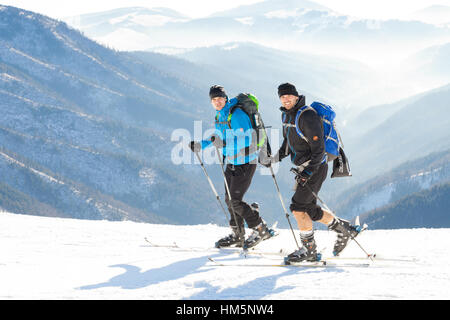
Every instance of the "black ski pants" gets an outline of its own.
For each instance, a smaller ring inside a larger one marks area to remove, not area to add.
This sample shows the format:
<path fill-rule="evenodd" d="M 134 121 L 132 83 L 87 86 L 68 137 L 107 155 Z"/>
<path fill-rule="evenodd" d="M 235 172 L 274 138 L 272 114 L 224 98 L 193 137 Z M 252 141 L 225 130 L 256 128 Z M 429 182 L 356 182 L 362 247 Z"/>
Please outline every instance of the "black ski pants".
<path fill-rule="evenodd" d="M 321 207 L 317 205 L 317 201 L 316 197 L 312 194 L 311 190 L 318 194 L 321 188 L 321 187 L 327 176 L 328 169 L 328 165 L 325 161 L 325 163 L 321 164 L 318 170 L 310 179 L 307 184 L 310 188 L 298 185 L 294 194 L 292 200 L 290 207 L 290 211 L 295 211 L 306 212 L 310 216 L 311 220 L 316 221 L 321 220 L 323 216 L 323 212 Z"/>
<path fill-rule="evenodd" d="M 251 182 L 256 170 L 257 164 L 246 163 L 248 164 L 236 165 L 228 164 L 225 171 L 225 175 L 229 188 L 231 196 L 231 202 L 225 188 L 225 200 L 231 217 L 230 226 L 237 226 L 244 227 L 244 219 L 250 229 L 262 222 L 258 212 L 254 210 L 245 202 L 243 200 L 244 195 L 250 186 Z M 233 207 L 237 222 L 235 221 L 232 209 Z"/>

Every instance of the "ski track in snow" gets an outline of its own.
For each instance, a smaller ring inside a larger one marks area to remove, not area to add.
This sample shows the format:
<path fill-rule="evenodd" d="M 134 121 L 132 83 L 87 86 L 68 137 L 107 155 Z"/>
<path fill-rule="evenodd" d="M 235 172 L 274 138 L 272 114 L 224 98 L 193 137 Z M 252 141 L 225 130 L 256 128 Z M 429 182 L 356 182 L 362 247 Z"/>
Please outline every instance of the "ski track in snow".
<path fill-rule="evenodd" d="M 369 252 L 376 252 L 379 257 L 417 258 L 417 263 L 376 261 L 369 268 L 313 268 L 216 266 L 206 258 L 210 256 L 223 263 L 280 263 L 283 258 L 252 256 L 245 258 L 235 253 L 178 251 L 174 249 L 150 247 L 143 237 L 148 237 L 158 244 L 171 244 L 175 241 L 179 246 L 210 247 L 221 236 L 228 234 L 228 228 L 211 225 L 183 226 L 144 224 L 146 223 L 95 221 L 38 217 L 0 212 L 0 299 L 167 299 L 171 300 L 188 299 L 266 299 L 280 300 L 303 299 L 450 299 L 450 274 L 448 249 L 450 245 L 450 229 L 367 230 L 357 239 Z M 294 250 L 295 244 L 290 230 L 281 229 L 278 237 L 261 243 L 257 250 L 263 251 Z M 327 246 L 324 255 L 329 255 L 336 235 L 327 231 L 315 231 L 319 248 Z M 342 257 L 363 257 L 364 255 L 355 243 L 350 243 Z"/>

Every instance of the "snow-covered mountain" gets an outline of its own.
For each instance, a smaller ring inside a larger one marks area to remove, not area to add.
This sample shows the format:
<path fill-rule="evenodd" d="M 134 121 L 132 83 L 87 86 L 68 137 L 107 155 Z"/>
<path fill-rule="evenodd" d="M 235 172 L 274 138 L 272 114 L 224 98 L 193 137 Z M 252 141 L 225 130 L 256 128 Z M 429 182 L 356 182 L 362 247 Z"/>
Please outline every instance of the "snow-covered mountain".
<path fill-rule="evenodd" d="M 322 97 L 321 92 L 326 92 L 334 99 L 333 104 L 360 108 L 394 101 L 447 84 L 448 74 L 445 70 L 448 63 L 437 58 L 432 65 L 433 72 L 428 72 L 421 58 L 406 59 L 421 50 L 450 43 L 450 30 L 448 25 L 434 25 L 415 20 L 378 20 L 362 19 L 343 15 L 314 2 L 295 0 L 290 1 L 266 0 L 216 13 L 204 18 L 184 19 L 179 13 L 167 14 L 175 19 L 163 24 L 150 26 L 130 18 L 136 15 L 148 15 L 149 19 L 155 14 L 152 10 L 137 8 L 124 8 L 113 12 L 115 19 L 111 18 L 111 12 L 93 14 L 100 26 L 107 25 L 107 28 L 93 26 L 87 15 L 67 20 L 70 24 L 73 19 L 86 22 L 72 24 L 90 37 L 120 50 L 150 50 L 156 52 L 170 54 L 180 54 L 192 59 L 202 51 L 211 53 L 219 48 L 232 48 L 234 43 L 249 43 L 275 49 L 274 54 L 278 56 L 277 51 L 287 51 L 303 60 L 305 55 L 317 58 L 312 60 L 314 66 L 318 66 L 315 62 L 329 59 L 328 69 L 342 70 L 342 76 L 333 72 L 322 80 L 316 90 L 309 89 L 310 93 Z M 255 64 L 253 60 L 262 61 L 262 57 L 257 56 L 257 52 L 242 56 L 239 65 Z M 305 72 L 298 78 L 308 86 L 310 81 L 302 81 L 307 74 L 311 74 L 311 68 L 300 63 Z M 279 62 L 275 63 L 266 63 L 260 66 L 261 70 L 268 68 L 273 71 Z M 298 73 L 289 72 L 286 77 L 297 77 Z M 111 24 L 110 20 L 117 21 L 129 21 L 126 23 Z M 208 61 L 219 59 L 210 54 Z M 348 90 L 339 95 L 341 86 Z M 243 51 L 237 48 L 230 55 Z M 287 62 L 295 62 L 288 56 Z M 204 64 L 203 60 L 196 64 Z"/>
<path fill-rule="evenodd" d="M 328 12 L 334 12 L 329 8 L 319 4 L 317 2 L 305 0 L 266 0 L 247 5 L 243 5 L 227 10 L 212 14 L 211 17 L 230 17 L 240 19 L 244 19 L 245 17 L 264 16 L 273 17 L 280 16 L 278 17 L 287 16 L 296 16 L 299 12 L 307 10 L 312 10 Z"/>
<path fill-rule="evenodd" d="M 0 34 L 0 89 L 2 117 L 0 121 L 0 172 L 2 176 L 0 194 L 5 210 L 30 214 L 30 208 L 36 208 L 34 214 L 95 219 L 131 220 L 155 222 L 186 223 L 225 222 L 199 166 L 176 166 L 170 160 L 172 144 L 170 134 L 175 127 L 191 130 L 194 120 L 206 120 L 209 126 L 214 114 L 208 104 L 207 91 L 211 84 L 224 81 L 231 96 L 245 90 L 255 93 L 264 105 L 263 113 L 273 109 L 273 114 L 263 119 L 273 127 L 280 124 L 276 86 L 285 80 L 276 68 L 266 64 L 287 60 L 289 65 L 297 65 L 300 70 L 292 79 L 300 88 L 319 87 L 323 76 L 324 95 L 334 87 L 345 86 L 352 75 L 345 61 L 332 58 L 312 59 L 310 55 L 291 56 L 259 45 L 233 42 L 231 46 L 219 46 L 194 50 L 200 60 L 191 61 L 154 53 L 113 51 L 100 45 L 63 23 L 17 8 L 2 6 L 0 12 L 0 25 L 6 26 Z M 327 181 L 321 195 L 327 200 L 350 186 L 382 173 L 406 161 L 424 156 L 433 151 L 448 149 L 448 118 L 443 116 L 448 108 L 448 86 L 377 110 L 379 117 L 366 116 L 374 125 L 362 131 L 350 125 L 341 126 L 346 150 L 354 176 L 341 183 Z M 247 197 L 248 201 L 260 202 L 262 215 L 270 224 L 279 219 L 285 225 L 284 216 L 270 176 L 256 175 Z M 292 193 L 293 176 L 289 173 L 290 162 L 284 161 L 277 177 L 287 203 Z M 222 186 L 223 179 L 217 165 L 207 168 L 216 186 Z M 219 54 L 224 64 L 223 72 L 215 73 L 218 61 L 207 56 L 212 52 Z M 240 62 L 243 73 L 226 70 L 239 60 L 251 57 L 251 63 Z M 337 106 L 339 123 L 349 115 Z M 301 74 L 308 69 L 314 86 Z M 359 82 L 361 67 L 353 77 Z M 310 97 L 324 98 L 312 91 Z M 300 84 L 294 81 L 296 77 L 303 79 Z M 410 131 L 419 124 L 421 129 Z"/>
<path fill-rule="evenodd" d="M 170 162 L 173 145 L 169 137 L 175 127 L 189 128 L 194 120 L 205 119 L 208 106 L 205 92 L 149 63 L 99 45 L 63 23 L 38 14 L 12 7 L 0 6 L 0 108 L 2 115 L 0 122 L 0 170 L 2 179 L 5 208 L 12 210 L 22 206 L 10 196 L 40 204 L 33 213 L 46 215 L 45 207 L 50 206 L 54 213 L 77 218 L 149 221 L 154 222 L 180 222 L 193 223 L 197 220 L 222 221 L 223 216 L 203 191 L 208 187 L 205 181 L 194 178 L 201 174 L 199 167 L 186 166 L 183 175 L 179 175 L 180 167 Z"/>
<path fill-rule="evenodd" d="M 431 24 L 450 24 L 450 6 L 442 5 L 433 5 L 414 12 L 410 14 L 411 18 Z"/>
<path fill-rule="evenodd" d="M 445 44 L 429 47 L 414 54 L 404 61 L 401 66 L 404 70 L 405 78 L 408 78 L 411 86 L 419 87 L 425 82 L 435 86 L 439 86 L 450 82 L 450 64 L 447 59 L 450 55 L 450 42 Z"/>
<path fill-rule="evenodd" d="M 147 28 L 160 27 L 172 22 L 183 22 L 189 20 L 189 18 L 173 10 L 166 8 L 155 8 L 151 9 L 139 7 L 129 7 L 127 8 L 122 8 L 101 12 L 70 17 L 64 19 L 68 24 L 76 28 L 81 29 L 88 35 L 101 43 L 118 49 L 135 50 L 140 50 L 149 49 L 148 45 L 152 40 L 152 35 L 147 33 Z"/>
<path fill-rule="evenodd" d="M 450 137 L 448 128 L 450 124 L 448 117 L 443 116 L 450 107 L 449 103 L 450 85 L 426 92 L 395 103 L 368 108 L 350 119 L 345 126 L 339 127 L 353 176 L 348 178 L 331 179 L 325 183 L 321 191 L 325 200 L 339 215 L 350 218 L 384 206 L 391 206 L 397 201 L 416 192 L 425 192 L 435 185 L 448 182 L 448 167 L 450 162 L 448 155 Z M 427 217 L 427 210 L 422 212 L 423 217 Z"/>
<path fill-rule="evenodd" d="M 362 112 L 358 119 L 364 118 L 366 123 L 373 121 L 377 126 L 369 126 L 367 131 L 362 130 L 363 126 L 358 125 L 358 120 L 354 120 L 355 128 L 350 122 L 343 132 L 344 141 L 349 158 L 353 160 L 352 172 L 360 179 L 372 177 L 388 171 L 404 162 L 423 157 L 432 152 L 447 150 L 450 146 L 450 119 L 445 116 L 450 107 L 450 84 L 438 89 L 427 92 L 417 97 L 386 106 L 379 106 Z M 371 117 L 372 112 L 376 114 L 379 110 L 379 116 Z M 388 112 L 384 113 L 385 108 Z"/>
<path fill-rule="evenodd" d="M 379 210 L 384 207 L 391 207 L 399 202 L 402 203 L 406 197 L 416 194 L 424 194 L 436 186 L 450 183 L 450 150 L 436 152 L 422 158 L 403 163 L 394 169 L 380 174 L 376 177 L 366 181 L 342 192 L 332 202 L 338 215 L 351 218 L 357 215 L 362 215 L 374 210 Z M 426 209 L 422 207 L 421 212 L 422 221 L 427 222 L 433 214 L 437 214 L 434 209 L 430 208 Z M 450 220 L 446 213 L 441 215 L 439 222 L 443 226 L 447 225 L 450 226 Z M 405 218 L 403 228 L 412 226 Z M 443 205 L 442 201 L 435 201 L 438 206 Z M 389 222 L 385 222 L 385 227 Z M 430 226 L 430 223 L 424 225 Z"/>
<path fill-rule="evenodd" d="M 326 55 L 321 55 L 280 50 L 252 43 L 232 42 L 216 46 L 204 47 L 189 50 L 177 55 L 178 56 L 199 65 L 207 66 L 214 71 L 213 77 L 220 78 L 222 83 L 231 89 L 249 91 L 253 92 L 265 102 L 266 108 L 275 109 L 275 113 L 270 113 L 271 118 L 279 120 L 279 112 L 277 107 L 280 103 L 276 91 L 279 84 L 289 82 L 296 84 L 301 93 L 305 95 L 309 101 L 317 100 L 324 101 L 339 107 L 360 105 L 367 103 L 368 97 L 373 93 L 372 99 L 381 94 L 372 85 L 374 78 L 374 71 L 365 65 L 350 59 L 344 59 Z"/>
<path fill-rule="evenodd" d="M 89 23 L 83 23 L 83 15 L 75 26 L 94 39 L 113 39 L 122 46 L 115 48 L 124 50 L 135 49 L 136 38 L 129 33 L 139 33 L 139 49 L 165 47 L 192 48 L 202 46 L 220 45 L 224 43 L 237 41 L 242 42 L 252 41 L 256 43 L 281 49 L 300 50 L 351 58 L 370 63 L 382 63 L 400 58 L 424 48 L 450 41 L 450 33 L 448 27 L 427 24 L 419 21 L 379 20 L 358 19 L 333 12 L 327 8 L 308 1 L 290 1 L 268 0 L 215 14 L 205 18 L 181 20 L 175 20 L 165 24 L 148 26 L 142 23 L 137 28 L 134 21 L 129 28 L 122 25 L 113 26 L 106 36 L 103 26 L 97 29 Z M 129 13 L 124 13 L 119 20 L 125 20 Z M 123 32 L 123 37 L 119 34 L 109 37 L 116 32 Z M 109 26 L 109 16 L 104 21 Z M 102 38 L 97 37 L 101 32 Z"/>
<path fill-rule="evenodd" d="M 93 299 L 108 300 L 113 299 L 180 300 L 181 307 L 187 300 L 240 300 L 244 299 L 265 300 L 346 300 L 449 299 L 450 274 L 448 250 L 450 243 L 450 229 L 367 230 L 358 237 L 360 244 L 371 253 L 375 252 L 379 258 L 392 258 L 406 261 L 367 260 L 355 243 L 351 243 L 342 254 L 342 260 L 329 260 L 336 265 L 324 268 L 270 267 L 264 265 L 281 263 L 283 256 L 271 255 L 249 255 L 246 259 L 237 253 L 208 250 L 217 238 L 230 232 L 227 228 L 210 225 L 182 226 L 146 224 L 130 222 L 115 222 L 36 217 L 0 212 L 0 219 L 0 284 L 0 300 L 31 299 L 45 300 L 54 299 Z M 261 252 L 294 251 L 295 243 L 289 230 L 282 229 L 279 236 L 261 243 L 255 250 Z M 316 237 L 319 247 L 327 247 L 323 255 L 328 257 L 336 234 L 326 231 L 316 231 Z M 158 244 L 172 245 L 175 241 L 182 249 L 152 247 L 144 241 L 144 236 Z M 209 257 L 231 266 L 218 266 L 209 261 Z M 186 251 L 185 247 L 197 247 L 195 251 Z M 368 268 L 354 265 L 369 264 Z M 362 260 L 348 260 L 348 258 L 359 258 Z"/>
<path fill-rule="evenodd" d="M 1 150 L 0 171 L 3 177 L 0 191 L 4 208 L 15 212 L 64 216 L 92 219 L 134 220 L 155 222 L 190 223 L 208 222 L 225 223 L 224 216 L 216 202 L 199 165 L 177 165 L 171 162 L 172 149 L 178 141 L 171 142 L 172 131 L 178 127 L 193 133 L 194 120 L 206 120 L 203 130 L 211 127 L 214 114 L 208 101 L 207 90 L 218 79 L 202 77 L 206 74 L 212 74 L 210 69 L 178 58 L 153 54 L 142 55 L 111 50 L 99 45 L 63 23 L 25 10 L 3 6 L 0 12 L 0 23 L 11 28 L 10 32 L 1 33 L 0 62 L 0 106 L 4 111 L 0 123 Z M 257 174 L 246 199 L 260 203 L 263 217 L 270 223 L 280 220 L 281 207 L 270 177 Z M 218 165 L 210 165 L 208 171 L 223 199 L 223 179 Z M 240 93 L 229 89 L 229 95 Z"/>
<path fill-rule="evenodd" d="M 378 209 L 370 211 L 360 217 L 362 222 L 370 224 L 375 229 L 389 229 L 412 228 L 444 228 L 450 226 L 450 221 L 448 217 L 450 201 L 450 182 L 444 184 L 436 185 L 431 188 L 414 193 L 403 198 L 387 206 L 382 207 Z"/>

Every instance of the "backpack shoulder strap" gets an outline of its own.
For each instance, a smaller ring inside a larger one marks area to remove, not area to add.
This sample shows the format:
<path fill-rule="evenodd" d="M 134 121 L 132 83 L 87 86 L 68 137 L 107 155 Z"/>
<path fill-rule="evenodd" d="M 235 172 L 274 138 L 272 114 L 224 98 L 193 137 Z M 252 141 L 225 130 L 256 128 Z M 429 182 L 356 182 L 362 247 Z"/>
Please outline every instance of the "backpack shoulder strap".
<path fill-rule="evenodd" d="M 238 104 L 234 104 L 236 105 L 233 105 L 230 109 L 227 119 L 227 123 L 230 129 L 231 129 L 231 122 L 232 116 L 234 112 L 236 109 L 240 109 L 242 110 L 241 106 Z"/>
<path fill-rule="evenodd" d="M 252 128 L 255 129 L 256 127 L 256 125 L 254 119 L 252 115 L 248 113 L 242 105 L 238 103 L 230 108 L 229 114 L 227 119 L 230 130 L 231 128 L 231 121 L 233 113 L 238 109 L 239 109 L 248 117 Z"/>
<path fill-rule="evenodd" d="M 215 117 L 215 124 L 229 124 L 229 121 L 219 121 L 218 116 L 217 114 Z"/>
<path fill-rule="evenodd" d="M 230 130 L 231 128 L 231 120 L 233 112 L 237 109 L 235 108 L 240 108 L 240 104 L 239 106 L 238 101 L 236 98 L 233 98 L 228 102 L 231 103 L 231 104 L 228 116 L 226 121 L 223 121 L 219 122 L 218 119 L 218 115 L 216 115 L 215 122 L 216 120 L 216 124 L 227 124 Z"/>
<path fill-rule="evenodd" d="M 311 110 L 315 112 L 317 111 L 313 108 L 309 106 L 304 106 L 298 110 L 295 121 L 295 127 L 298 135 L 302 138 L 307 142 L 308 142 L 308 140 L 301 131 L 299 125 L 299 119 L 301 115 L 302 115 L 304 111 Z"/>

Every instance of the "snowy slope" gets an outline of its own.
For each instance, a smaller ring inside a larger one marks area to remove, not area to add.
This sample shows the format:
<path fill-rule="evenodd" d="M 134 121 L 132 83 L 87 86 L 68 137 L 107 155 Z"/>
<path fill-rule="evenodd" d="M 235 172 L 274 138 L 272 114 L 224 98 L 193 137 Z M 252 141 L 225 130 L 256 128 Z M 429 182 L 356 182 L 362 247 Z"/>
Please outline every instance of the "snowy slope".
<path fill-rule="evenodd" d="M 163 299 L 167 300 L 190 299 L 415 299 L 450 299 L 450 274 L 448 248 L 450 244 L 450 229 L 420 229 L 385 231 L 367 231 L 358 238 L 362 245 L 386 257 L 418 258 L 417 262 L 394 262 L 378 261 L 366 268 L 336 267 L 332 268 L 244 267 L 216 267 L 207 260 L 208 255 L 226 263 L 278 263 L 276 260 L 254 256 L 245 259 L 232 253 L 178 251 L 166 248 L 152 248 L 143 240 L 146 235 L 156 242 L 170 244 L 174 241 L 184 246 L 209 247 L 218 237 L 227 234 L 228 229 L 212 225 L 184 226 L 161 225 L 127 222 L 92 221 L 37 217 L 0 212 L 0 299 Z M 274 251 L 281 249 L 292 250 L 295 245 L 289 230 L 281 230 L 280 236 L 261 244 L 257 250 Z M 324 231 L 317 231 L 318 246 L 331 246 L 335 235 Z M 344 257 L 362 257 L 361 252 L 353 242 L 344 253 Z"/>

